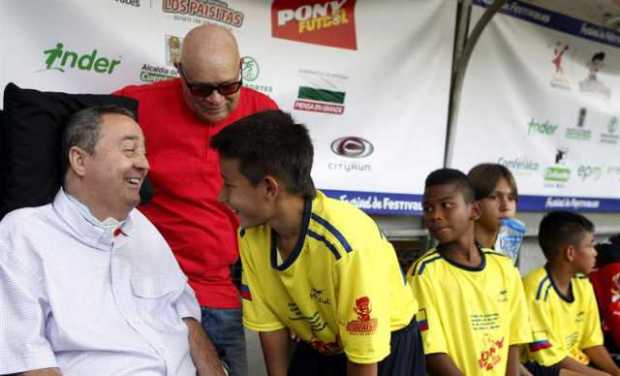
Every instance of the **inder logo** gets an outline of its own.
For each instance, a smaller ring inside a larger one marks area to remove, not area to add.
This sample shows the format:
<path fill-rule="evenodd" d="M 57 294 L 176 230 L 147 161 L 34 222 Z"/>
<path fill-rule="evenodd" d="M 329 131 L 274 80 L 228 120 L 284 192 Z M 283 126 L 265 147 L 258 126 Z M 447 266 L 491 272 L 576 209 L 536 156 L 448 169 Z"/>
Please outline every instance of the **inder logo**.
<path fill-rule="evenodd" d="M 322 1 L 318 0 L 273 0 L 271 12 L 272 33 L 273 37 L 308 43 L 354 50 L 357 50 L 354 12 L 355 0 Z"/>
<path fill-rule="evenodd" d="M 66 68 L 77 69 L 85 71 L 92 71 L 103 74 L 112 74 L 114 70 L 122 61 L 104 57 L 99 55 L 97 49 L 94 49 L 90 52 L 80 53 L 64 49 L 63 43 L 57 43 L 54 48 L 43 51 L 46 56 L 45 64 L 46 66 L 45 70 L 57 70 L 64 73 Z"/>

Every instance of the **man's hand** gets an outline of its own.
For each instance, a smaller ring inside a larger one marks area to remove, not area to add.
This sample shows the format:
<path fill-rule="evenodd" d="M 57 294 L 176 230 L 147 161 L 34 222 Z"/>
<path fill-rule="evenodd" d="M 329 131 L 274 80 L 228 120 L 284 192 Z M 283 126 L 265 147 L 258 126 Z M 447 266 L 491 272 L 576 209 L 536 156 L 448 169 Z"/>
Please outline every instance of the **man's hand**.
<path fill-rule="evenodd" d="M 188 327 L 189 331 L 189 346 L 192 359 L 197 370 L 197 376 L 226 376 L 222 363 L 219 358 L 213 345 L 207 336 L 199 322 L 192 318 L 183 318 L 183 320 Z"/>

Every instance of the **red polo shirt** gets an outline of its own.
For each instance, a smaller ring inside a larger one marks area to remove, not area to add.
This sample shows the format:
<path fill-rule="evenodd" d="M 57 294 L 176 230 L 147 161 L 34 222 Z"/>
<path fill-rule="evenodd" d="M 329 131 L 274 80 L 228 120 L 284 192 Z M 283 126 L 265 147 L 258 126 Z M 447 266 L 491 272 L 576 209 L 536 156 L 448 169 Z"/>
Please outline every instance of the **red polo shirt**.
<path fill-rule="evenodd" d="M 149 174 L 155 190 L 153 201 L 139 208 L 156 226 L 170 245 L 181 267 L 189 278 L 189 283 L 195 291 L 200 305 L 215 308 L 240 308 L 239 294 L 231 280 L 230 267 L 238 258 L 236 231 L 238 222 L 233 213 L 216 199 L 222 185 L 217 152 L 208 146 L 212 136 L 232 122 L 257 112 L 277 108 L 276 103 L 262 93 L 242 87 L 237 108 L 224 120 L 208 124 L 200 121 L 183 101 L 181 80 L 175 79 L 151 84 L 126 87 L 114 93 L 139 100 L 138 118 L 146 139 L 147 155 L 151 168 Z"/>

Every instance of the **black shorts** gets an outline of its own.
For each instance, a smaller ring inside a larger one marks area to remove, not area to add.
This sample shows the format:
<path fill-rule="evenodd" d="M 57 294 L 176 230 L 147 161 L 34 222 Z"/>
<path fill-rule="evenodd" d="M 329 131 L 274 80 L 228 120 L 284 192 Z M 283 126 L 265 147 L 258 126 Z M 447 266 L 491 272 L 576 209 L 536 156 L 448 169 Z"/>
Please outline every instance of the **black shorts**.
<path fill-rule="evenodd" d="M 426 375 L 425 361 L 420 334 L 414 318 L 409 325 L 391 333 L 391 353 L 378 364 L 378 376 L 422 376 Z M 288 372 L 288 376 L 347 376 L 347 359 L 344 354 L 332 355 L 325 355 L 320 353 L 307 343 L 301 341 L 295 348 L 290 361 Z"/>
<path fill-rule="evenodd" d="M 558 376 L 560 372 L 560 366 L 542 366 L 537 363 L 533 362 L 529 362 L 524 364 L 530 373 L 534 376 Z"/>

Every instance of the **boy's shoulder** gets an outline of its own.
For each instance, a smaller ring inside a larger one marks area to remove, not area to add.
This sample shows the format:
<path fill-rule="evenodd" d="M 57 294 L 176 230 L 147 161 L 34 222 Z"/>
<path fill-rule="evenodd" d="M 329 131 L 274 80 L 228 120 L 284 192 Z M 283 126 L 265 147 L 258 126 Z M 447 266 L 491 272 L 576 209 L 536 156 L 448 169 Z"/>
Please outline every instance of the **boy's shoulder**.
<path fill-rule="evenodd" d="M 493 262 L 498 263 L 500 267 L 513 269 L 514 265 L 512 259 L 507 255 L 490 248 L 481 248 L 481 252 L 483 253 L 485 257 L 487 262 Z"/>
<path fill-rule="evenodd" d="M 552 289 L 552 282 L 545 268 L 543 267 L 539 267 L 529 272 L 523 279 L 523 284 L 525 292 L 529 299 L 540 301 L 546 301 L 548 298 L 550 289 Z"/>
<path fill-rule="evenodd" d="M 374 241 L 381 239 L 386 239 L 377 223 L 370 217 L 360 209 L 347 202 L 329 197 L 317 190 L 317 196 L 312 203 L 312 209 L 310 215 L 308 229 L 319 234 L 326 234 L 331 237 L 334 236 L 340 240 L 353 245 L 353 249 L 365 244 L 374 244 Z"/>
<path fill-rule="evenodd" d="M 438 262 L 445 261 L 437 249 L 429 249 L 419 258 L 415 261 L 410 269 L 408 274 L 412 277 L 418 276 L 422 276 L 428 269 L 432 265 Z M 425 274 L 428 275 L 428 273 Z"/>

